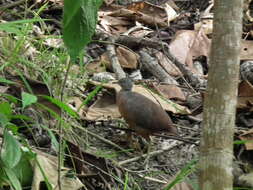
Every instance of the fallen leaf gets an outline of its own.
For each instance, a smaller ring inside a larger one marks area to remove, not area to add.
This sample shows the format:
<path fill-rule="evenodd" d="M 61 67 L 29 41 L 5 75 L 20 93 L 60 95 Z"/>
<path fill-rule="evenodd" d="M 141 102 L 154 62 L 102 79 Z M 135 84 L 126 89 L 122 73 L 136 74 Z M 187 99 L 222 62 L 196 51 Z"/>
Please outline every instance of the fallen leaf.
<path fill-rule="evenodd" d="M 40 185 L 43 181 L 45 184 L 45 179 L 43 175 L 44 175 L 45 175 L 48 181 L 52 186 L 52 189 L 54 189 L 58 190 L 60 188 L 56 187 L 58 186 L 58 158 L 54 156 L 47 154 L 37 150 L 33 150 L 37 153 L 36 160 L 31 161 L 33 168 L 34 173 L 32 187 L 33 190 L 40 190 Z M 84 186 L 78 178 L 69 177 L 68 178 L 66 174 L 71 170 L 62 166 L 61 176 L 62 174 L 61 179 L 62 189 L 67 190 L 77 190 Z M 42 171 L 43 169 L 43 174 L 42 173 L 41 169 Z"/>
<path fill-rule="evenodd" d="M 120 65 L 124 68 L 132 69 L 136 69 L 138 66 L 138 62 L 139 56 L 133 52 L 125 48 L 119 47 L 116 50 L 117 55 Z M 107 68 L 112 69 L 112 67 L 108 57 L 107 53 L 104 53 L 101 57 L 100 63 L 106 64 Z"/>
<path fill-rule="evenodd" d="M 204 30 L 202 31 L 206 34 L 212 34 L 213 28 L 213 19 L 211 18 L 203 18 L 205 19 L 200 19 L 202 20 L 194 25 L 194 29 L 195 31 Z"/>
<path fill-rule="evenodd" d="M 166 56 L 161 52 L 160 51 L 156 53 L 155 54 L 156 58 L 158 59 L 159 63 L 168 74 L 172 76 L 182 76 L 182 73 L 180 71 L 172 61 Z"/>
<path fill-rule="evenodd" d="M 239 137 L 241 140 L 246 141 L 245 144 L 246 150 L 253 150 L 253 129 L 251 129 L 245 132 L 241 135 Z"/>
<path fill-rule="evenodd" d="M 173 85 L 163 84 L 154 84 L 153 86 L 161 95 L 167 99 L 177 99 L 183 101 L 187 100 L 186 99 L 185 95 L 184 94 L 181 89 L 177 86 L 172 84 Z"/>
<path fill-rule="evenodd" d="M 89 74 L 104 72 L 106 71 L 106 68 L 104 63 L 102 62 L 104 61 L 93 61 L 95 62 L 91 62 L 86 65 L 86 70 L 87 70 Z"/>
<path fill-rule="evenodd" d="M 101 16 L 101 12 L 98 20 L 98 24 L 106 31 L 112 34 L 116 34 L 118 35 L 127 31 L 129 27 L 133 25 L 133 23 L 125 18 L 123 17 L 117 17 L 106 15 Z"/>
<path fill-rule="evenodd" d="M 138 60 L 139 56 L 135 53 L 134 52 L 127 49 L 119 46 L 116 50 L 118 57 L 120 63 L 123 68 L 136 69 L 137 69 L 138 65 Z"/>
<path fill-rule="evenodd" d="M 211 44 L 211 42 L 207 37 L 202 30 L 198 31 L 184 30 L 180 30 L 182 31 L 177 32 L 173 41 L 169 45 L 171 53 L 182 63 L 187 65 L 192 71 L 192 72 L 196 72 L 193 65 L 193 59 L 195 59 L 200 56 L 206 56 L 208 57 Z"/>
<path fill-rule="evenodd" d="M 142 2 L 134 3 L 130 5 L 127 7 L 129 11 L 130 10 L 136 12 L 140 12 L 146 14 L 151 17 L 163 20 L 167 20 L 167 16 L 166 12 L 164 8 L 153 4 L 146 1 L 144 1 Z"/>
<path fill-rule="evenodd" d="M 238 89 L 238 93 L 237 108 L 244 109 L 251 108 L 253 104 L 253 86 L 247 81 L 242 81 L 239 85 Z"/>
<path fill-rule="evenodd" d="M 0 85 L 0 94 L 3 94 L 7 92 L 9 88 L 8 86 L 4 86 Z"/>
<path fill-rule="evenodd" d="M 68 104 L 73 110 L 77 112 L 81 119 L 82 118 L 84 117 L 85 110 L 85 106 L 82 106 L 83 102 L 79 97 L 73 97 L 68 100 Z"/>
<path fill-rule="evenodd" d="M 91 121 L 100 120 L 106 120 L 110 117 L 111 118 L 119 118 L 120 116 L 116 103 L 116 96 L 110 95 L 113 93 L 107 94 L 106 92 L 101 98 L 96 101 L 88 108 L 87 113 L 85 117 L 88 120 L 93 120 Z"/>
<path fill-rule="evenodd" d="M 168 26 L 167 22 L 166 21 L 166 13 L 164 18 L 163 18 L 162 14 L 160 18 L 159 13 L 153 11 L 151 7 L 150 11 L 149 9 L 146 10 L 136 11 L 128 9 L 123 8 L 119 10 L 117 10 L 115 11 L 110 14 L 110 16 L 121 17 L 123 17 L 133 21 L 136 21 L 143 24 L 154 27 L 164 27 Z"/>
<path fill-rule="evenodd" d="M 173 6 L 170 6 L 167 2 L 165 5 L 165 8 L 164 8 L 167 15 L 167 19 L 168 25 L 169 26 L 171 21 L 173 21 L 178 15 L 176 11 L 171 7 Z"/>

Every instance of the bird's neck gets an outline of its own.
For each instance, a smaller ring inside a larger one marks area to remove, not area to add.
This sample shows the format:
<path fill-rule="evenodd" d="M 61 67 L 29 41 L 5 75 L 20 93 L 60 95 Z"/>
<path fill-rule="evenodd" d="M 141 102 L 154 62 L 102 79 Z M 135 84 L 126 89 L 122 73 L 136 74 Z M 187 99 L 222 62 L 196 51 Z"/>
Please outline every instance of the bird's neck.
<path fill-rule="evenodd" d="M 132 88 L 122 88 L 121 91 L 131 92 L 132 90 Z"/>

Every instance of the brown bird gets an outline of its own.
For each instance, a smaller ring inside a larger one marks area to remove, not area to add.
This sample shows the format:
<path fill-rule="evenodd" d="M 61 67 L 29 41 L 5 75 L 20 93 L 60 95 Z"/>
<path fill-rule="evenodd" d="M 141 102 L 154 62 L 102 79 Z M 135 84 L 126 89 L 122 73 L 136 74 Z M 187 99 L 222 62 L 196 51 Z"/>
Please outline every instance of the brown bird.
<path fill-rule="evenodd" d="M 129 78 L 123 78 L 118 82 L 121 87 L 121 89 L 117 95 L 117 103 L 120 114 L 124 118 L 128 125 L 130 129 L 134 130 L 138 134 L 145 138 L 150 143 L 150 135 L 155 134 L 153 133 L 167 132 L 174 135 L 177 135 L 177 128 L 174 127 L 172 122 L 168 114 L 163 110 L 161 106 L 158 105 L 149 99 L 142 95 L 138 93 L 132 91 L 133 84 Z M 131 134 L 128 132 L 128 138 L 131 138 Z"/>

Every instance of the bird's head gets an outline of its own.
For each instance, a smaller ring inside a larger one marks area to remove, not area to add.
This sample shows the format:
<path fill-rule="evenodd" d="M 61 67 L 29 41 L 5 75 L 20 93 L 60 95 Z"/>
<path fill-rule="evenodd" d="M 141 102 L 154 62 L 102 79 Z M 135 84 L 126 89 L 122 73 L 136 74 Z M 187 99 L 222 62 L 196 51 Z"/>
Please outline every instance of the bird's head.
<path fill-rule="evenodd" d="M 121 86 L 122 90 L 129 91 L 131 91 L 132 90 L 133 84 L 130 78 L 126 77 L 128 78 L 123 78 L 118 81 L 118 84 Z"/>

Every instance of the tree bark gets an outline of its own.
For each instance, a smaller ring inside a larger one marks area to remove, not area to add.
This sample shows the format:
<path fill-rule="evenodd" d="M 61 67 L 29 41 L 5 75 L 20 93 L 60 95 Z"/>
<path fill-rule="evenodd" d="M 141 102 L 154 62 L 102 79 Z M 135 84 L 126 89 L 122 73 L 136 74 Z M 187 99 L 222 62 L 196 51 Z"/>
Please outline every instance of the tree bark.
<path fill-rule="evenodd" d="M 201 139 L 200 150 L 199 175 L 200 189 L 203 190 L 232 190 L 233 181 L 232 170 L 233 148 L 233 140 L 235 120 L 235 114 L 237 99 L 237 89 L 239 77 L 239 57 L 242 27 L 242 8 L 243 0 L 214 0 L 214 20 L 212 44 L 210 59 L 210 67 L 208 79 L 207 96 L 204 102 L 204 114 L 203 131 Z"/>

